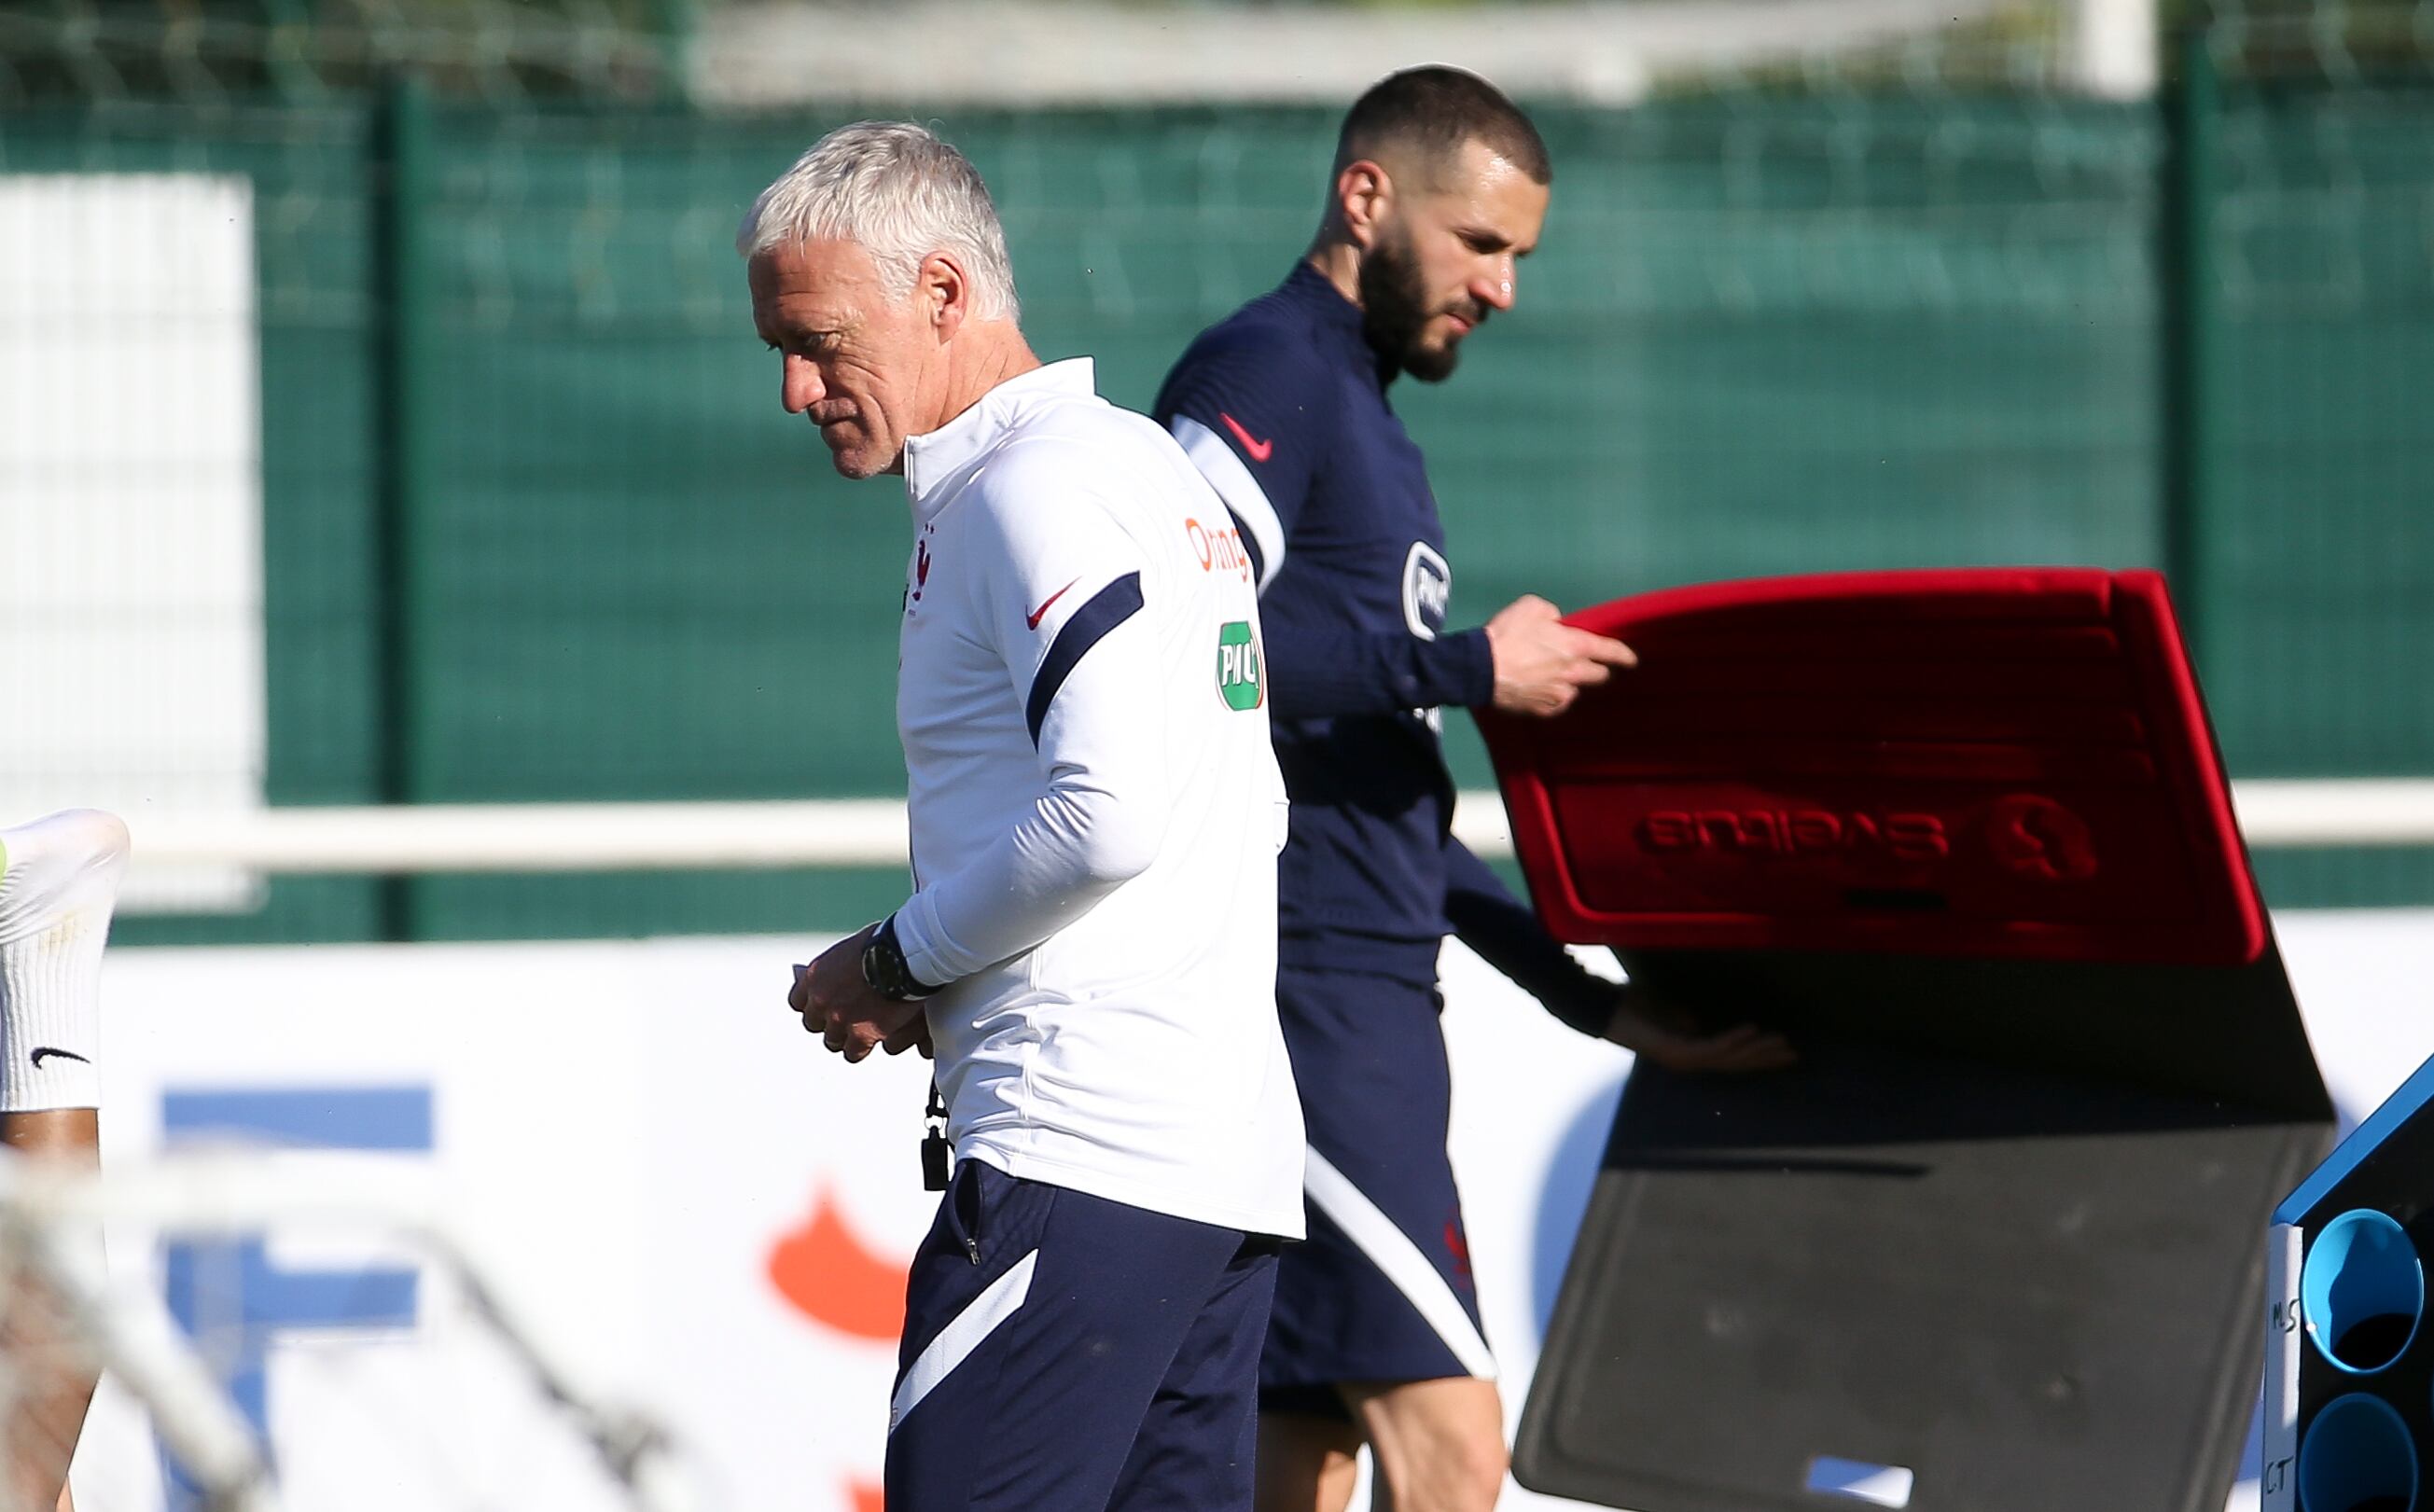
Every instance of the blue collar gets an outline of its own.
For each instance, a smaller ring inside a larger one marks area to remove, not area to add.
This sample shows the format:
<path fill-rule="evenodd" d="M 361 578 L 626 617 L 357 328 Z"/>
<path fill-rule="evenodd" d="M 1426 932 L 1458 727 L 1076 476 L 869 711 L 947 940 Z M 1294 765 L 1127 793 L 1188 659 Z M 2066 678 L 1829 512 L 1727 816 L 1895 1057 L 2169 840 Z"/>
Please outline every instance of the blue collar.
<path fill-rule="evenodd" d="M 1377 352 L 1368 343 L 1364 317 L 1360 307 L 1343 296 L 1330 281 L 1305 261 L 1298 261 L 1277 293 L 1293 307 L 1308 313 L 1318 329 L 1334 334 L 1348 364 L 1369 374 L 1381 394 L 1401 370 L 1398 363 Z"/>

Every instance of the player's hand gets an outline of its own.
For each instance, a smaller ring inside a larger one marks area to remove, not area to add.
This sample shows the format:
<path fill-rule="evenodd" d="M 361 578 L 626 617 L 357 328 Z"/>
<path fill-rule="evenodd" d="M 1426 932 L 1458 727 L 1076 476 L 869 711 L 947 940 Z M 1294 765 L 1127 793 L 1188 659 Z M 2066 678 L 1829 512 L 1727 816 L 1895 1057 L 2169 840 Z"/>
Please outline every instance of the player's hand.
<path fill-rule="evenodd" d="M 790 1008 L 801 1017 L 805 1031 L 820 1034 L 827 1049 L 843 1055 L 848 1063 L 858 1063 L 882 1045 L 901 1039 L 902 1044 L 891 1047 L 891 1053 L 927 1044 L 926 1023 L 922 1003 L 886 999 L 870 987 L 861 971 L 861 954 L 877 927 L 873 925 L 830 947 L 807 968 L 798 971 L 788 999 Z"/>
<path fill-rule="evenodd" d="M 1575 701 L 1581 688 L 1605 682 L 1615 667 L 1632 667 L 1638 662 L 1636 653 L 1624 643 L 1563 625 L 1556 606 L 1535 595 L 1524 595 L 1500 610 L 1485 625 L 1495 673 L 1494 707 L 1511 713 L 1545 716 L 1560 713 Z"/>
<path fill-rule="evenodd" d="M 1747 1022 L 1718 1033 L 1704 1032 L 1688 1013 L 1652 999 L 1644 990 L 1626 984 L 1617 990 L 1615 1009 L 1602 1037 L 1676 1073 L 1745 1073 L 1782 1069 L 1795 1063 L 1797 1057 L 1784 1038 Z"/>

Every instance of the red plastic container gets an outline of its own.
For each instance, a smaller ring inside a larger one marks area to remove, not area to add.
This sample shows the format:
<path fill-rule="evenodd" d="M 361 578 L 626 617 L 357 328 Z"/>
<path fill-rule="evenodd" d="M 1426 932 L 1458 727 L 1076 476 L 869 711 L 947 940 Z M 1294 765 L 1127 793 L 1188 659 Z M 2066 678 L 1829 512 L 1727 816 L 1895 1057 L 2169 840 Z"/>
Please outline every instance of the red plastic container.
<path fill-rule="evenodd" d="M 1824 576 L 1717 584 L 1625 598 L 1568 616 L 1569 623 L 1629 642 L 1642 661 L 1552 721 L 1482 713 L 1523 868 L 1543 919 L 1560 938 L 1626 948 L 1842 951 L 2027 959 L 2240 965 L 2257 958 L 2269 935 L 2200 693 L 2161 576 L 2149 572 L 1993 569 Z"/>

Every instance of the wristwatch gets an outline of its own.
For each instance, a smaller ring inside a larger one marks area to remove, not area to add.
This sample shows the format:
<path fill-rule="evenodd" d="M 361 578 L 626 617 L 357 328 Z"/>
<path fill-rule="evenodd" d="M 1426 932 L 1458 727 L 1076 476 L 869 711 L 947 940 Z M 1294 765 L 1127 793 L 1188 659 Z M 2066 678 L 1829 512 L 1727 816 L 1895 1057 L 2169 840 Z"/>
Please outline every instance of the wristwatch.
<path fill-rule="evenodd" d="M 861 966 L 865 980 L 880 996 L 895 1001 L 919 1000 L 934 994 L 939 988 L 914 978 L 897 936 L 893 915 L 880 924 L 862 952 Z"/>

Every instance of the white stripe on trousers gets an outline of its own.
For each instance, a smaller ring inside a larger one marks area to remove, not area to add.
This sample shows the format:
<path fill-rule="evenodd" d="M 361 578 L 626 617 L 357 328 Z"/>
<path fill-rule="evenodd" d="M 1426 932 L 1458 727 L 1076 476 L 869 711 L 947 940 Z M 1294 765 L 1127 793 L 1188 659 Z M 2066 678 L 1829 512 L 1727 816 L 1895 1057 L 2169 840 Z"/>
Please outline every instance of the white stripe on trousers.
<path fill-rule="evenodd" d="M 907 1370 L 892 1398 L 889 1429 L 890 1434 L 915 1407 L 1020 1308 L 1027 1297 L 1038 1253 L 1034 1249 L 985 1289 L 934 1337 Z"/>
<path fill-rule="evenodd" d="M 1313 1147 L 1306 1151 L 1305 1190 L 1311 1201 L 1336 1225 L 1420 1314 L 1471 1376 L 1493 1380 L 1497 1373 L 1492 1352 L 1456 1294 L 1414 1242 Z"/>

